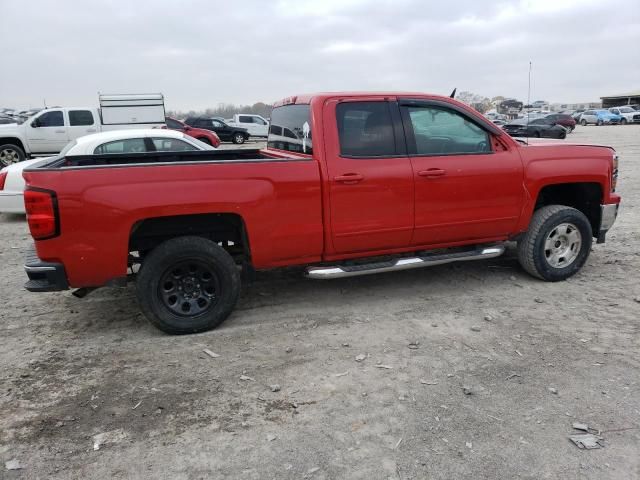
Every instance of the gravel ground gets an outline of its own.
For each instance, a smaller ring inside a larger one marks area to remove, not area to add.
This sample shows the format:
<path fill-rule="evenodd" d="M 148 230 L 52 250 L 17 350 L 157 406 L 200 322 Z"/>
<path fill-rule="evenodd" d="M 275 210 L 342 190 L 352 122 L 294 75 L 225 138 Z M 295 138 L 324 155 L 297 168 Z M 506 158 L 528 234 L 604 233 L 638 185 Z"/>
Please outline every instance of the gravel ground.
<path fill-rule="evenodd" d="M 0 216 L 0 301 L 3 307 L 0 313 L 0 478 L 83 479 L 155 478 L 314 479 L 640 479 L 640 205 L 640 126 L 579 127 L 568 140 L 613 145 L 621 155 L 620 189 L 625 206 L 605 245 L 596 245 L 582 273 L 565 282 L 553 284 L 532 279 L 519 268 L 512 247 L 504 258 L 328 282 L 302 280 L 298 269 L 263 273 L 244 291 L 237 310 L 218 330 L 198 335 L 170 337 L 152 328 L 138 311 L 133 288 L 99 290 L 80 301 L 69 293 L 29 294 L 23 290 L 22 250 L 30 243 L 23 217 Z M 606 446 L 598 450 L 580 450 L 568 441 L 573 422 L 583 422 L 603 431 Z M 216 359 L 202 352 L 205 348 L 220 355 Z"/>

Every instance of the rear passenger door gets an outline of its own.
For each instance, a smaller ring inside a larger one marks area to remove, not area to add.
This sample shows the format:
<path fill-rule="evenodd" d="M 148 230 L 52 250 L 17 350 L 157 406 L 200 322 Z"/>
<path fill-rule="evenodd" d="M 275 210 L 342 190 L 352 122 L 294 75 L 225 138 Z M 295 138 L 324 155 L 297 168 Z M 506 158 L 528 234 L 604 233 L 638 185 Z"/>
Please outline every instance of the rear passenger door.
<path fill-rule="evenodd" d="M 79 110 L 68 110 L 68 135 L 70 141 L 82 136 L 88 135 L 97 132 L 97 120 L 94 114 L 89 110 Z"/>
<path fill-rule="evenodd" d="M 412 169 L 407 155 L 397 103 L 391 99 L 374 98 L 355 101 L 332 100 L 324 107 L 325 143 L 330 205 L 331 236 L 335 253 L 342 254 L 404 247 L 410 245 L 414 218 L 414 193 Z"/>
<path fill-rule="evenodd" d="M 464 112 L 443 102 L 414 100 L 401 101 L 402 117 L 407 138 L 407 147 L 415 182 L 415 227 L 412 242 L 414 246 L 503 238 L 514 231 L 524 201 L 523 168 L 518 152 L 510 150 L 491 133 L 488 127 Z"/>

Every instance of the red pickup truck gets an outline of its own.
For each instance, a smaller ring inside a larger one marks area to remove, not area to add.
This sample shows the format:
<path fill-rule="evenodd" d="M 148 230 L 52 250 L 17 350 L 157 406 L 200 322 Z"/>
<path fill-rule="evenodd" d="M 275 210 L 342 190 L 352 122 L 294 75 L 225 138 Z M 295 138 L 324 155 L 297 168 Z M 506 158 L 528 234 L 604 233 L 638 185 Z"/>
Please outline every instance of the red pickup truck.
<path fill-rule="evenodd" d="M 309 278 L 328 279 L 494 257 L 503 253 L 506 241 L 517 241 L 519 260 L 526 271 L 542 280 L 557 281 L 570 277 L 583 266 L 591 250 L 592 239 L 603 242 L 617 215 L 620 198 L 615 192 L 619 159 L 611 147 L 546 143 L 526 144 L 507 135 L 471 108 L 451 98 L 417 93 L 333 93 L 290 97 L 278 103 L 273 110 L 266 149 L 75 156 L 58 156 L 25 169 L 25 206 L 35 249 L 27 255 L 28 291 L 48 291 L 80 288 L 80 294 L 99 286 L 123 286 L 134 276 L 140 305 L 150 322 L 168 333 L 198 332 L 216 327 L 231 313 L 238 299 L 242 271 L 306 264 Z"/>

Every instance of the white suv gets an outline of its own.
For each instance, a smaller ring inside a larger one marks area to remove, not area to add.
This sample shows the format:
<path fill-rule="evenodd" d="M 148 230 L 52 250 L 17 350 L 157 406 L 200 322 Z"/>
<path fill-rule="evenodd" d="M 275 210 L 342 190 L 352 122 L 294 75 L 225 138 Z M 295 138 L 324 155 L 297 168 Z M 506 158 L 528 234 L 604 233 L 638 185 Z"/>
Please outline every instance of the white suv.
<path fill-rule="evenodd" d="M 609 108 L 609 111 L 614 114 L 622 116 L 620 123 L 624 125 L 628 123 L 640 123 L 640 111 L 635 110 L 628 106 L 622 106 L 616 107 Z"/>

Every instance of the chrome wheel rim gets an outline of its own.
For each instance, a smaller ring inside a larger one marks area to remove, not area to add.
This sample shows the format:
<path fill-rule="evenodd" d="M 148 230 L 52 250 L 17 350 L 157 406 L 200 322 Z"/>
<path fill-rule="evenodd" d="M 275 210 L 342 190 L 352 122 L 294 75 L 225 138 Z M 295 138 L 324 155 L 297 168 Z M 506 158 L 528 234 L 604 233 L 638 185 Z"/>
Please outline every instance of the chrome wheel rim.
<path fill-rule="evenodd" d="M 554 268 L 565 268 L 570 265 L 575 261 L 579 254 L 582 242 L 582 237 L 578 228 L 573 223 L 562 223 L 551 230 L 551 232 L 547 235 L 544 246 L 544 252 L 547 263 Z"/>
<path fill-rule="evenodd" d="M 0 162 L 3 166 L 7 166 L 19 162 L 20 158 L 17 151 L 12 149 L 4 149 L 0 151 Z"/>

